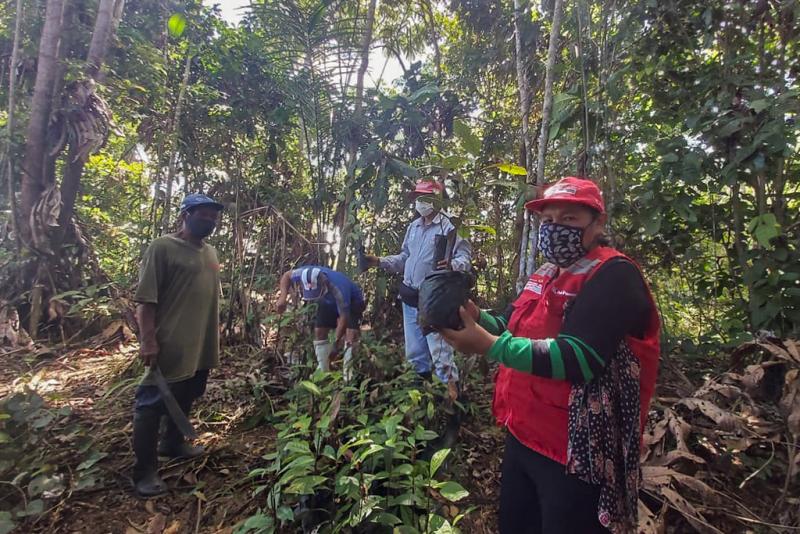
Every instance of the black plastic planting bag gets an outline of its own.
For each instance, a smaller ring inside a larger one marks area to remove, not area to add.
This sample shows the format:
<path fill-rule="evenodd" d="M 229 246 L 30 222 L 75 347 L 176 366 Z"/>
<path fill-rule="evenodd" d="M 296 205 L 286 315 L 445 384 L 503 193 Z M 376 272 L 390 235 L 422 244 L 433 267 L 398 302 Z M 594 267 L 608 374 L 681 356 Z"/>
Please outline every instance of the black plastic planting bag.
<path fill-rule="evenodd" d="M 419 288 L 418 313 L 418 323 L 425 335 L 441 328 L 460 329 L 464 327 L 459 314 L 459 309 L 468 299 L 472 281 L 471 275 L 457 271 L 436 271 L 427 276 Z"/>

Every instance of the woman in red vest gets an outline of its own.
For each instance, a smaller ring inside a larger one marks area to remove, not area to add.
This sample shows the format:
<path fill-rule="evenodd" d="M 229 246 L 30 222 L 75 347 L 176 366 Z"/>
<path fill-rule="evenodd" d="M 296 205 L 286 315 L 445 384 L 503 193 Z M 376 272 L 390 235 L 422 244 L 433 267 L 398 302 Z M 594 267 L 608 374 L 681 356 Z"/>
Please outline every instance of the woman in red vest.
<path fill-rule="evenodd" d="M 660 320 L 653 299 L 636 263 L 607 245 L 603 229 L 607 219 L 600 189 L 591 181 L 567 176 L 545 190 L 543 197 L 525 205 L 540 216 L 538 248 L 548 262 L 532 275 L 521 294 L 504 315 L 480 311 L 471 301 L 461 309 L 464 329 L 442 331 L 449 343 L 462 352 L 483 354 L 500 363 L 492 410 L 499 424 L 508 428 L 502 471 L 499 520 L 501 533 L 581 534 L 599 532 L 636 532 L 640 474 L 639 457 L 642 432 L 655 386 L 659 355 Z"/>

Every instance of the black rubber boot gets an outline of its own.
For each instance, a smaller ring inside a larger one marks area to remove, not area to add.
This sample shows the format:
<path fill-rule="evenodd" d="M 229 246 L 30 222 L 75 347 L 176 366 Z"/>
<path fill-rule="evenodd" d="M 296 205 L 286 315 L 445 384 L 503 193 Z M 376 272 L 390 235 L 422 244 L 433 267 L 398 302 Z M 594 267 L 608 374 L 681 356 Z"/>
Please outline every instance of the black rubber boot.
<path fill-rule="evenodd" d="M 150 497 L 162 494 L 167 491 L 166 483 L 158 476 L 158 468 L 157 447 L 160 415 L 159 411 L 151 408 L 135 410 L 133 424 L 133 450 L 136 458 L 133 470 L 133 481 L 136 492 L 140 497 Z"/>
<path fill-rule="evenodd" d="M 417 373 L 417 377 L 414 377 L 413 381 L 413 385 L 422 388 L 425 384 L 429 384 L 432 380 L 432 371 L 427 371 L 429 372 Z"/>
<path fill-rule="evenodd" d="M 174 459 L 181 458 L 194 458 L 203 455 L 206 451 L 201 447 L 192 445 L 186 442 L 185 438 L 173 421 L 171 417 L 167 413 L 164 436 L 158 447 L 158 455 Z M 175 398 L 184 413 L 188 417 L 191 410 L 193 399 L 187 399 Z"/>

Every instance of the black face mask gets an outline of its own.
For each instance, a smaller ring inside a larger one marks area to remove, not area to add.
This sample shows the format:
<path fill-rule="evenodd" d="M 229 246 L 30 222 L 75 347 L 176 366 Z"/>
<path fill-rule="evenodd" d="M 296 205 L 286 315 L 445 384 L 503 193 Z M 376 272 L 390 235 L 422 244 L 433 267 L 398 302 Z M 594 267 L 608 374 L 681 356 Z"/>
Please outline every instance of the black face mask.
<path fill-rule="evenodd" d="M 189 215 L 186 219 L 186 223 L 191 234 L 196 237 L 202 239 L 210 235 L 214 231 L 216 224 L 214 220 L 202 219 Z"/>

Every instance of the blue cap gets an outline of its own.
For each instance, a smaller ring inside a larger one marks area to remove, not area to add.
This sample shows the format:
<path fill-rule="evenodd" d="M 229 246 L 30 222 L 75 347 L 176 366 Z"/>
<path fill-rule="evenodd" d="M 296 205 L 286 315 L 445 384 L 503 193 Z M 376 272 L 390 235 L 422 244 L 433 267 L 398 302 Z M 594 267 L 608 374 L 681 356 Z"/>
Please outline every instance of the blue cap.
<path fill-rule="evenodd" d="M 203 194 L 197 193 L 186 195 L 180 204 L 180 211 L 184 212 L 190 209 L 200 206 L 209 206 L 215 208 L 220 211 L 224 209 L 224 205 Z"/>
<path fill-rule="evenodd" d="M 313 268 L 303 268 L 300 274 L 300 278 L 302 289 L 302 298 L 307 301 L 319 299 L 322 289 L 322 288 L 319 282 L 320 269 L 315 267 Z"/>

